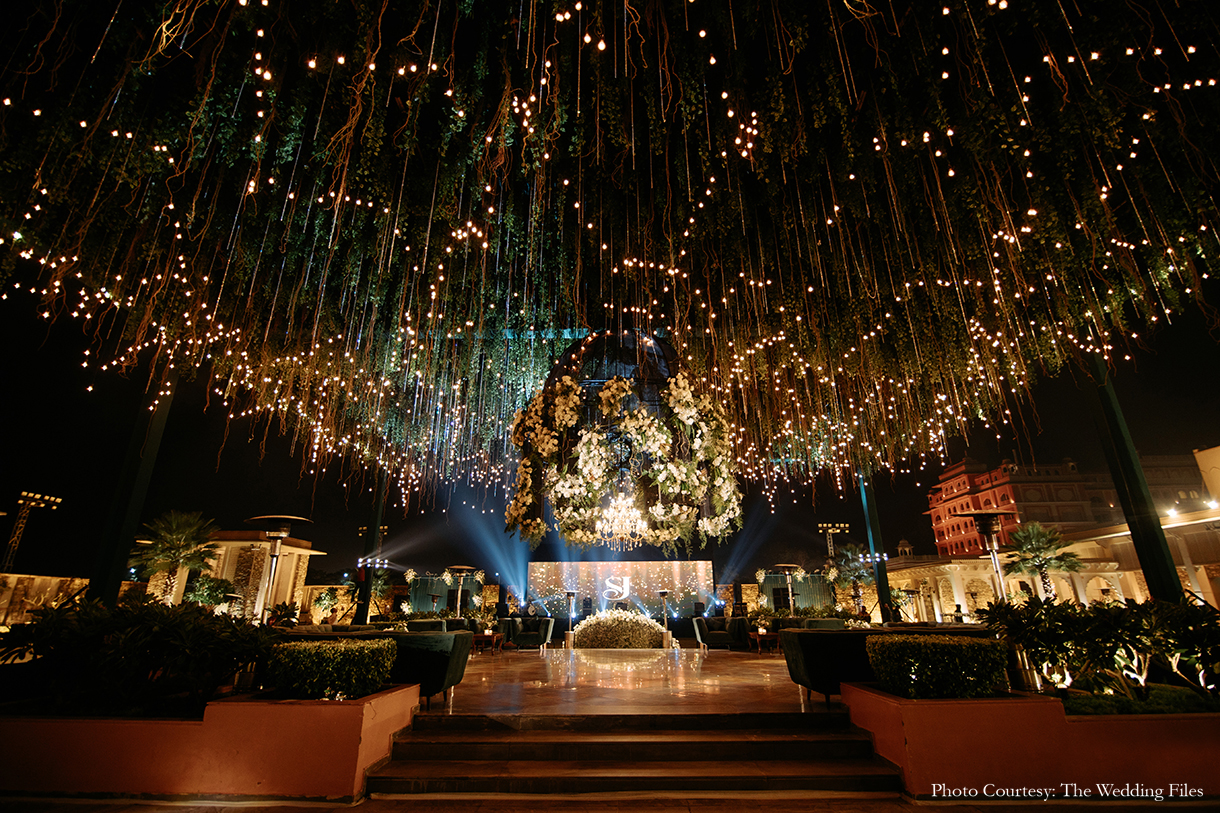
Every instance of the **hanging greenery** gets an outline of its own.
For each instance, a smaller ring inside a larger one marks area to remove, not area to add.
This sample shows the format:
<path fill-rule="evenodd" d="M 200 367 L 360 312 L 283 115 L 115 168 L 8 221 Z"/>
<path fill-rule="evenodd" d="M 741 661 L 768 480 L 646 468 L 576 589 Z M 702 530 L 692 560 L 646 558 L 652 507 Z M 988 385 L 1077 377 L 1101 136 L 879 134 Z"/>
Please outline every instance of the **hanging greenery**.
<path fill-rule="evenodd" d="M 595 419 L 582 422 L 582 386 L 569 375 L 563 375 L 552 390 L 540 389 L 514 419 L 511 437 L 521 456 L 506 517 L 507 531 L 517 531 L 536 548 L 548 529 L 542 513 L 544 497 L 552 506 L 556 529 L 567 545 L 584 548 L 605 544 L 596 526 L 611 495 L 626 495 L 649 523 L 641 541 L 673 554 L 681 541 L 689 550 L 693 541 L 720 537 L 741 526 L 741 494 L 737 485 L 732 433 L 722 409 L 707 396 L 696 398 L 684 373 L 678 373 L 663 389 L 655 410 L 648 407 L 638 382 L 615 376 L 596 389 Z"/>
<path fill-rule="evenodd" d="M 98 338 L 84 364 L 101 372 L 148 367 L 154 384 L 184 369 L 208 380 L 216 407 L 291 432 L 311 472 L 336 464 L 390 469 L 405 505 L 452 479 L 505 488 L 517 466 L 509 430 L 570 337 L 623 325 L 667 336 L 681 356 L 692 390 L 722 405 L 743 475 L 768 485 L 837 470 L 917 467 L 975 420 L 994 427 L 1021 421 L 1021 400 L 1036 375 L 1096 351 L 1121 364 L 1125 345 L 1204 297 L 1215 247 L 1220 9 L 1207 0 L 1135 8 L 1097 0 L 1002 3 L 950 0 L 930 14 L 926 3 L 688 2 L 372 2 L 205 0 L 139 3 L 61 0 L 16 8 L 0 36 L 0 280 L 7 295 L 34 296 L 47 320 L 78 320 Z"/>

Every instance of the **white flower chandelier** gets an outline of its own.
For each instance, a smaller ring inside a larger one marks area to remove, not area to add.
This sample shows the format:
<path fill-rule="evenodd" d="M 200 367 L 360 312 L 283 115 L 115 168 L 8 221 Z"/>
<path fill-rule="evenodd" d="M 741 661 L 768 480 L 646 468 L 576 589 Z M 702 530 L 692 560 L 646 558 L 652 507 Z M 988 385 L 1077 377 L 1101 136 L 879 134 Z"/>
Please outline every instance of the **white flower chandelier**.
<path fill-rule="evenodd" d="M 650 543 L 666 552 L 725 535 L 741 524 L 741 494 L 737 485 L 732 431 L 720 406 L 706 395 L 696 396 L 685 373 L 680 372 L 658 387 L 657 382 L 613 376 L 604 382 L 580 382 L 566 374 L 535 393 L 526 409 L 516 413 L 511 436 L 521 455 L 513 494 L 506 513 L 507 531 L 517 530 L 536 547 L 548 531 L 542 508 L 543 498 L 551 503 L 555 526 L 567 545 L 584 548 L 607 544 L 619 552 Z"/>
<path fill-rule="evenodd" d="M 630 497 L 624 494 L 620 494 L 612 499 L 610 504 L 595 523 L 595 529 L 599 538 L 607 547 L 616 552 L 625 552 L 640 546 L 646 537 L 648 530 L 648 525 Z"/>

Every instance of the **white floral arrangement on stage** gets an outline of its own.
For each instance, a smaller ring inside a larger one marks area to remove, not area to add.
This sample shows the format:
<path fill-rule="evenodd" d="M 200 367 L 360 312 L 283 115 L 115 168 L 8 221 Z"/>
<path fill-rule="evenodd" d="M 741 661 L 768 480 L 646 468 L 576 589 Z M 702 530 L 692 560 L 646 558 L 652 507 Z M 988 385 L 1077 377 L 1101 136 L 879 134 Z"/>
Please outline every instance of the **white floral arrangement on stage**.
<path fill-rule="evenodd" d="M 660 623 L 638 612 L 612 609 L 598 612 L 578 624 L 574 630 L 574 646 L 578 648 L 653 649 L 661 647 L 664 629 Z"/>
<path fill-rule="evenodd" d="M 596 419 L 581 426 L 582 386 L 570 376 L 563 376 L 554 387 L 536 392 L 525 409 L 515 415 L 510 436 L 521 455 L 506 518 L 506 531 L 516 530 L 536 548 L 548 530 L 542 511 L 543 499 L 550 501 L 556 528 L 569 546 L 588 548 L 602 543 L 594 527 L 608 498 L 622 490 L 621 477 L 631 481 L 625 489 L 649 524 L 642 541 L 676 553 L 679 541 L 691 548 L 691 543 L 724 536 L 741 525 L 741 501 L 732 431 L 720 405 L 707 395 L 696 396 L 685 373 L 677 373 L 660 392 L 660 407 L 656 415 L 643 405 L 636 382 L 620 377 L 609 379 L 596 392 Z"/>

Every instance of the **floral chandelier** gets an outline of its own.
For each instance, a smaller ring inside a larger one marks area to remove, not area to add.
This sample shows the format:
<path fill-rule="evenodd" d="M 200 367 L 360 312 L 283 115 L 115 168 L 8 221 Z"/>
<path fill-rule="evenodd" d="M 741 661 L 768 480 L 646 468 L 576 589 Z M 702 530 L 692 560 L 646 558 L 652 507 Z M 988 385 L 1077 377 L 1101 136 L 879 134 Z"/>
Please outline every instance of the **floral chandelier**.
<path fill-rule="evenodd" d="M 556 529 L 568 545 L 584 548 L 605 544 L 618 552 L 651 543 L 666 552 L 723 535 L 740 525 L 741 505 L 731 427 L 719 405 L 706 395 L 696 396 L 684 371 L 667 378 L 675 354 L 663 341 L 631 331 L 612 333 L 589 336 L 568 349 L 546 383 L 514 418 L 511 438 L 521 454 L 514 491 L 506 513 L 507 531 L 517 530 L 536 548 L 549 528 L 543 517 L 543 499 L 551 503 Z M 631 373 L 602 378 L 609 372 Z"/>

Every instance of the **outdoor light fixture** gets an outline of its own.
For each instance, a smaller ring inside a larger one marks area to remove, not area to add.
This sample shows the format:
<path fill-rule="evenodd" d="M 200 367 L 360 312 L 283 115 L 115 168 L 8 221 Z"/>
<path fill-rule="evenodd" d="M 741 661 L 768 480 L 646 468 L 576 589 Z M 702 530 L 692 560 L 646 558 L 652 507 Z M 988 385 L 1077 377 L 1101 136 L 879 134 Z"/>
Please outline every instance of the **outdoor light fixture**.
<path fill-rule="evenodd" d="M 18 499 L 20 509 L 12 531 L 3 564 L 0 568 L 0 572 L 11 572 L 17 548 L 20 542 L 30 511 L 34 508 L 48 508 L 55 511 L 61 502 L 62 498 L 22 491 Z"/>
<path fill-rule="evenodd" d="M 849 531 L 850 527 L 850 523 L 819 523 L 817 527 L 819 533 L 826 533 L 827 545 L 827 553 L 829 558 L 833 559 L 834 555 L 834 551 L 833 534 Z"/>
<path fill-rule="evenodd" d="M 793 564 L 778 564 L 773 566 L 774 570 L 785 575 L 788 597 L 788 609 L 790 614 L 794 611 L 793 578 L 793 574 L 799 570 L 801 570 L 800 566 Z"/>
<path fill-rule="evenodd" d="M 274 593 L 275 581 L 283 540 L 289 537 L 292 523 L 309 523 L 313 521 L 307 518 L 288 515 L 265 515 L 246 519 L 246 523 L 262 527 L 266 538 L 271 541 L 270 566 L 268 571 L 267 592 L 262 614 L 264 619 L 270 605 L 274 603 Z"/>
<path fill-rule="evenodd" d="M 457 611 L 456 618 L 461 619 L 462 605 L 462 587 L 465 578 L 476 570 L 474 567 L 465 565 L 459 565 L 455 566 L 451 566 L 447 569 L 458 577 L 457 600 Z"/>
<path fill-rule="evenodd" d="M 1002 518 L 1015 516 L 1017 512 L 1011 511 L 981 510 L 960 511 L 956 516 L 964 516 L 972 518 L 981 535 L 987 540 L 987 545 L 992 563 L 998 582 L 998 594 L 996 598 L 997 603 L 1006 601 L 1006 593 L 1004 585 L 1004 574 L 999 560 L 998 551 L 999 546 L 998 535 Z"/>
<path fill-rule="evenodd" d="M 569 590 L 565 592 L 568 602 L 568 607 L 569 611 L 568 615 L 569 621 L 569 628 L 568 632 L 571 633 L 573 629 L 573 617 L 575 613 L 575 604 L 574 600 L 577 592 Z"/>
<path fill-rule="evenodd" d="M 657 594 L 662 599 L 663 605 L 663 615 L 664 629 L 668 632 L 668 615 L 667 598 L 669 591 L 667 590 L 659 590 Z"/>

